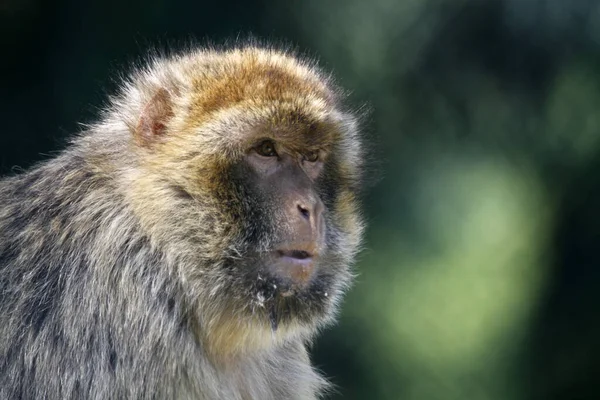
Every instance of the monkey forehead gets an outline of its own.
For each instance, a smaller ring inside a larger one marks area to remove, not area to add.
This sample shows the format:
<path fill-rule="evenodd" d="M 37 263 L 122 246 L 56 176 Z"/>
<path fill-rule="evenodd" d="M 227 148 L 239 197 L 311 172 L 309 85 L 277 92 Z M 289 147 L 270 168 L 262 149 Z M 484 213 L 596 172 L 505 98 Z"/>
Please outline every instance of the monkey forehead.
<path fill-rule="evenodd" d="M 216 112 L 239 105 L 250 108 L 263 110 L 276 108 L 280 104 L 295 104 L 298 110 L 306 111 L 310 109 L 318 112 L 319 109 L 336 107 L 336 94 L 334 89 L 330 87 L 329 81 L 317 70 L 293 57 L 274 50 L 251 48 L 246 48 L 227 52 L 202 54 L 191 60 L 187 71 L 191 83 L 188 94 L 188 117 L 191 123 L 198 123 L 211 118 Z"/>

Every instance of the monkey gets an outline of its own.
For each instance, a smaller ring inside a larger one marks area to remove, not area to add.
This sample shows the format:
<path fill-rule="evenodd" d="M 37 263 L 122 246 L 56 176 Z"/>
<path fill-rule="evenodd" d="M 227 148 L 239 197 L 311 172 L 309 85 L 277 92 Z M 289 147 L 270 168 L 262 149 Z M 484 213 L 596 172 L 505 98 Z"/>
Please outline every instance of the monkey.
<path fill-rule="evenodd" d="M 82 127 L 61 152 L 25 171 L 0 179 L 0 399 L 318 399 L 329 391 L 330 384 L 311 364 L 308 350 L 318 331 L 334 322 L 341 299 L 352 281 L 354 260 L 361 246 L 364 225 L 360 201 L 365 157 L 360 114 L 347 105 L 348 94 L 312 60 L 289 50 L 263 44 L 247 43 L 225 48 L 192 46 L 182 51 L 150 56 L 144 63 L 134 66 L 94 123 Z"/>

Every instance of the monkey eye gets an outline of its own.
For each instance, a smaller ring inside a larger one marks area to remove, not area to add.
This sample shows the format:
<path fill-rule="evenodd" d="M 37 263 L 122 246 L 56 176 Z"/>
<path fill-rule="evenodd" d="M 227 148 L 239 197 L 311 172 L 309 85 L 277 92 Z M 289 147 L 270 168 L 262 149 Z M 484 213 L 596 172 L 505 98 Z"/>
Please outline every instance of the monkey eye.
<path fill-rule="evenodd" d="M 259 155 L 267 157 L 276 157 L 277 153 L 275 149 L 275 145 L 273 141 L 269 140 L 265 140 L 255 147 L 255 150 Z"/>
<path fill-rule="evenodd" d="M 318 161 L 319 157 L 319 152 L 317 151 L 312 151 L 305 154 L 304 159 L 309 162 L 314 162 Z"/>

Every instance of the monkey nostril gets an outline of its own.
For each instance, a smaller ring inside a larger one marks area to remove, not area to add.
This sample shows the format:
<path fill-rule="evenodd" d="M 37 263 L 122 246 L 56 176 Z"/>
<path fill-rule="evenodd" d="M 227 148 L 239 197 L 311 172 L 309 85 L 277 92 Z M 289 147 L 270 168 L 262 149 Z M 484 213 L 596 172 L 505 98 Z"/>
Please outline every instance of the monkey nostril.
<path fill-rule="evenodd" d="M 308 209 L 300 205 L 297 206 L 301 214 L 305 219 L 309 219 L 310 217 L 310 213 Z"/>

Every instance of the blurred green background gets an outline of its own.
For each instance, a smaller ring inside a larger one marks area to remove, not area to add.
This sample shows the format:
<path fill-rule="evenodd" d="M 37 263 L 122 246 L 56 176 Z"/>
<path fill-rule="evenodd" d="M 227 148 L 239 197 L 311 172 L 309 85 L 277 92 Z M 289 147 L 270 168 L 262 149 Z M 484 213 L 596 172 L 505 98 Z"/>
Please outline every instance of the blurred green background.
<path fill-rule="evenodd" d="M 333 398 L 422 400 L 447 399 L 600 399 L 600 275 L 597 245 L 600 234 L 600 2 L 592 0 L 248 0 L 209 2 L 194 0 L 57 0 L 0 0 L 0 172 L 8 174 L 51 156 L 82 123 L 93 121 L 107 94 L 115 91 L 117 74 L 155 45 L 178 47 L 192 40 L 217 42 L 253 34 L 257 37 L 290 43 L 309 54 L 318 56 L 325 68 L 334 71 L 357 107 L 367 102 L 372 111 L 365 125 L 376 178 L 364 197 L 369 226 L 366 244 L 358 265 L 359 276 L 345 303 L 338 325 L 326 331 L 313 346 L 313 361 L 339 388 Z"/>

